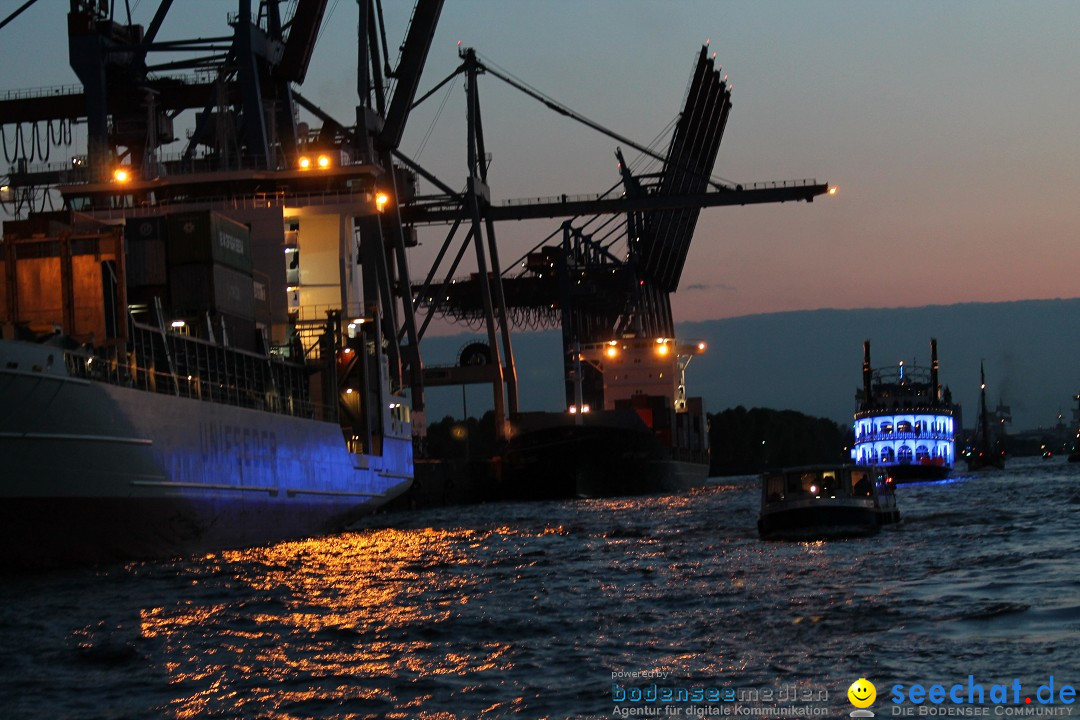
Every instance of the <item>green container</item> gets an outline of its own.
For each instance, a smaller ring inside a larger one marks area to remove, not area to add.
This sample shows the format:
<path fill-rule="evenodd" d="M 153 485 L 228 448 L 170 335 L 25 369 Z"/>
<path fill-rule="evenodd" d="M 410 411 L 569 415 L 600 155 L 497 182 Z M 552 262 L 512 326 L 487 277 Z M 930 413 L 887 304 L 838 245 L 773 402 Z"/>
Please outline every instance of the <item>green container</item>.
<path fill-rule="evenodd" d="M 250 275 L 252 268 L 252 253 L 249 228 L 213 211 L 171 213 L 168 217 L 168 257 L 170 266 L 220 264 Z"/>

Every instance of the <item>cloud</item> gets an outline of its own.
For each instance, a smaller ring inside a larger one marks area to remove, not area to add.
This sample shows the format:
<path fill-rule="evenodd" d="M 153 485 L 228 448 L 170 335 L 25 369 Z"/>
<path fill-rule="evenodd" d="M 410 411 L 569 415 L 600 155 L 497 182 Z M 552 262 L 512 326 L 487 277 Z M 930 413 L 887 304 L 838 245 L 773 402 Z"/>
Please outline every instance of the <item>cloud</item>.
<path fill-rule="evenodd" d="M 724 291 L 733 291 L 737 289 L 735 286 L 720 282 L 714 283 L 696 283 L 690 284 L 681 289 L 685 291 L 721 290 Z"/>

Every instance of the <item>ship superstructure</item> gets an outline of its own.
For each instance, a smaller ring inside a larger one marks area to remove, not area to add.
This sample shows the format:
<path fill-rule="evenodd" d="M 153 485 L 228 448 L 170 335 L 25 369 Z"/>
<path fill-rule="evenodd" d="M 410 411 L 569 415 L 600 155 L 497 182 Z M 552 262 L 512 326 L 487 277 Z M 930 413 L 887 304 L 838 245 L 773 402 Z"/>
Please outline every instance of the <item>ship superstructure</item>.
<path fill-rule="evenodd" d="M 955 463 L 955 437 L 958 409 L 951 401 L 951 393 L 940 385 L 936 339 L 931 339 L 931 365 L 927 367 L 901 362 L 896 366 L 874 369 L 870 365 L 870 342 L 864 342 L 863 387 L 856 392 L 857 409 L 854 416 L 854 443 L 852 458 L 857 465 L 874 465 L 887 468 L 898 481 L 921 479 L 939 479 L 947 476 Z"/>

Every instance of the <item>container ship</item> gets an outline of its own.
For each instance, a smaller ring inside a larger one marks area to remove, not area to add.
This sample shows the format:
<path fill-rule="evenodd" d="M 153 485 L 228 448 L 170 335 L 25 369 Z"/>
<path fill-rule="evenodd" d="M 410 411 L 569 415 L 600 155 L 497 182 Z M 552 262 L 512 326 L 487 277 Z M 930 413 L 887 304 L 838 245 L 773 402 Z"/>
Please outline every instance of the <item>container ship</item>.
<path fill-rule="evenodd" d="M 898 482 L 943 479 L 951 472 L 955 461 L 955 428 L 959 421 L 959 407 L 952 402 L 950 391 L 940 385 L 936 339 L 931 339 L 931 367 L 900 363 L 896 366 L 872 370 L 869 341 L 864 342 L 863 387 L 856 392 L 857 410 L 854 415 L 854 443 L 852 458 L 857 465 L 883 466 Z"/>
<path fill-rule="evenodd" d="M 576 346 L 571 364 L 572 403 L 564 413 L 522 413 L 514 419 L 504 462 L 508 498 L 544 499 L 614 497 L 679 491 L 702 485 L 708 476 L 709 460 L 705 411 L 701 397 L 686 397 L 686 369 L 692 357 L 705 352 L 705 342 L 679 344 L 672 338 L 634 338 Z M 581 377 L 586 366 L 602 376 L 603 407 L 593 408 L 583 400 Z"/>
<path fill-rule="evenodd" d="M 413 480 L 413 447 L 408 403 L 391 390 L 376 308 L 363 313 L 346 301 L 352 272 L 339 279 L 338 221 L 310 212 L 304 218 L 265 204 L 240 219 L 207 209 L 161 213 L 51 213 L 5 223 L 0 279 L 0 435 L 3 565 L 15 568 L 167 556 L 264 543 L 333 531 L 404 492 Z M 320 267 L 320 246 L 333 246 L 331 268 Z M 352 212 L 375 212 L 371 197 L 356 193 L 368 202 Z M 304 317 L 309 307 L 319 307 L 321 317 Z M 299 274 L 303 249 L 306 275 Z"/>

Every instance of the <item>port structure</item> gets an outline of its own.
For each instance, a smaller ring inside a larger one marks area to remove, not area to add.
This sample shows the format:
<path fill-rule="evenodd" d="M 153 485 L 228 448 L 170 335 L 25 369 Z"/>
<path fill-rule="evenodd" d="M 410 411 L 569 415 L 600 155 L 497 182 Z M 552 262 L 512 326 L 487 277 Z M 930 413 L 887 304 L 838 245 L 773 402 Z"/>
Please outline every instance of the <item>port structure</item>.
<path fill-rule="evenodd" d="M 59 210 L 80 222 L 143 228 L 185 212 L 211 212 L 248 228 L 256 278 L 263 271 L 269 311 L 259 329 L 265 339 L 251 349 L 265 353 L 320 352 L 321 338 L 333 330 L 339 348 L 349 342 L 375 348 L 375 364 L 388 363 L 393 391 L 411 389 L 413 432 L 423 433 L 424 388 L 405 247 L 413 240 L 398 211 L 412 191 L 410 176 L 392 158 L 408 122 L 443 1 L 417 0 L 396 66 L 390 63 L 380 0 L 359 0 L 356 118 L 348 122 L 336 120 L 300 93 L 328 4 L 326 0 L 296 0 L 284 18 L 276 0 L 236 0 L 225 19 L 229 30 L 219 36 L 165 41 L 158 39 L 171 11 L 179 11 L 179 2 L 160 0 L 147 27 L 132 23 L 128 4 L 70 0 L 67 18 L 70 64 L 82 85 L 9 92 L 0 98 L 0 124 L 9 171 L 0 181 L 3 212 L 48 232 L 50 211 Z M 5 287 L 0 320 L 19 321 L 14 274 Z M 206 333 L 210 342 L 224 342 L 208 322 L 175 320 L 172 327 Z M 72 127 L 85 124 L 86 153 L 72 154 Z M 0 32 L 13 32 L 30 0 L 0 21 Z M 323 123 L 315 129 L 297 120 L 301 107 Z M 184 140 L 176 136 L 185 112 L 195 113 Z M 346 391 L 344 375 L 339 388 L 326 388 L 327 399 Z M 387 398 L 374 398 L 370 412 L 377 414 Z M 165 151 L 173 142 L 184 145 L 179 153 Z M 5 266 L 15 274 L 16 257 Z"/>
<path fill-rule="evenodd" d="M 116 17 L 117 3 L 71 0 L 68 18 L 70 63 L 82 87 L 13 92 L 0 99 L 0 124 L 10 171 L 0 183 L 3 209 L 14 216 L 61 207 L 107 223 L 144 218 L 163 212 L 211 209 L 250 227 L 256 264 L 266 269 L 273 312 L 267 328 L 271 345 L 288 346 L 291 334 L 308 341 L 329 325 L 362 327 L 365 338 L 384 349 L 394 388 L 411 388 L 414 432 L 423 428 L 424 385 L 481 381 L 492 385 L 498 433 L 519 407 L 510 327 L 559 323 L 567 349 L 625 335 L 672 337 L 670 294 L 676 290 L 701 208 L 812 199 L 830 189 L 813 180 L 764 183 L 719 182 L 710 177 L 731 106 L 731 89 L 703 47 L 666 156 L 596 123 L 482 62 L 473 49 L 462 49 L 460 67 L 418 99 L 419 82 L 442 7 L 441 0 L 416 1 L 396 68 L 389 61 L 380 0 L 359 0 L 357 116 L 348 122 L 335 119 L 300 93 L 327 4 L 326 0 L 297 0 L 286 19 L 273 0 L 239 0 L 227 19 L 230 31 L 218 37 L 157 41 L 173 2 L 161 0 L 147 28 Z M 662 164 L 656 174 L 633 174 L 620 151 L 620 182 L 598 196 L 492 203 L 478 82 L 480 75 L 494 76 L 563 114 Z M 401 152 L 399 146 L 411 110 L 461 74 L 466 77 L 468 152 L 465 191 L 457 191 Z M 433 316 L 479 321 L 486 327 L 490 361 L 452 369 L 423 367 L 419 344 Z M 504 266 L 498 256 L 496 221 L 563 217 L 560 228 L 524 258 Z M 438 256 L 421 284 L 411 282 L 405 249 L 414 243 L 416 225 L 451 225 Z M 49 165 L 49 149 L 70 145 L 74 123 L 86 123 L 87 152 Z M 196 118 L 179 155 L 166 155 L 182 113 L 193 110 Z M 471 246 L 478 272 L 463 282 L 454 282 L 454 273 Z M 600 408 L 603 383 L 586 368 L 585 394 Z M 301 107 L 323 122 L 317 130 L 295 120 Z M 444 276 L 440 271 L 461 228 L 465 235 Z M 427 181 L 439 191 L 430 197 L 416 194 L 417 177 Z M 344 316 L 328 324 L 317 309 L 338 308 Z M 186 56 L 153 64 L 157 53 Z M 25 4 L 0 23 L 16 23 Z M 415 304 L 427 312 L 419 324 Z"/>
<path fill-rule="evenodd" d="M 580 362 L 578 348 L 624 338 L 674 338 L 670 296 L 677 289 L 701 209 L 710 207 L 813 200 L 816 196 L 833 192 L 827 184 L 811 180 L 741 183 L 713 179 L 713 170 L 732 105 L 730 86 L 706 43 L 698 54 L 686 97 L 665 155 L 612 131 L 483 62 L 472 48 L 461 50 L 462 65 L 453 73 L 466 76 L 468 123 L 468 180 L 465 192 L 457 192 L 399 153 L 396 157 L 442 191 L 438 194 L 415 198 L 401 209 L 407 225 L 450 224 L 451 228 L 425 281 L 413 287 L 417 304 L 426 315 L 420 327 L 421 336 L 435 315 L 486 328 L 491 353 L 487 364 L 427 369 L 428 385 L 492 381 L 495 389 L 496 428 L 502 425 L 504 406 L 501 389 L 505 383 L 510 414 L 517 412 L 516 377 L 509 328 L 562 327 L 567 407 L 605 407 L 603 372 L 597 364 Z M 598 196 L 563 196 L 492 204 L 477 82 L 481 74 L 490 75 L 533 98 L 554 112 L 570 117 L 618 142 L 619 182 Z M 501 267 L 494 238 L 496 221 L 564 217 L 559 227 L 520 259 Z M 661 165 L 656 172 L 634 174 L 623 156 L 622 145 Z M 479 270 L 468 277 L 454 277 L 470 241 L 476 248 Z M 461 227 L 469 228 L 446 273 L 439 272 Z M 486 234 L 490 253 L 484 258 L 482 237 Z"/>

